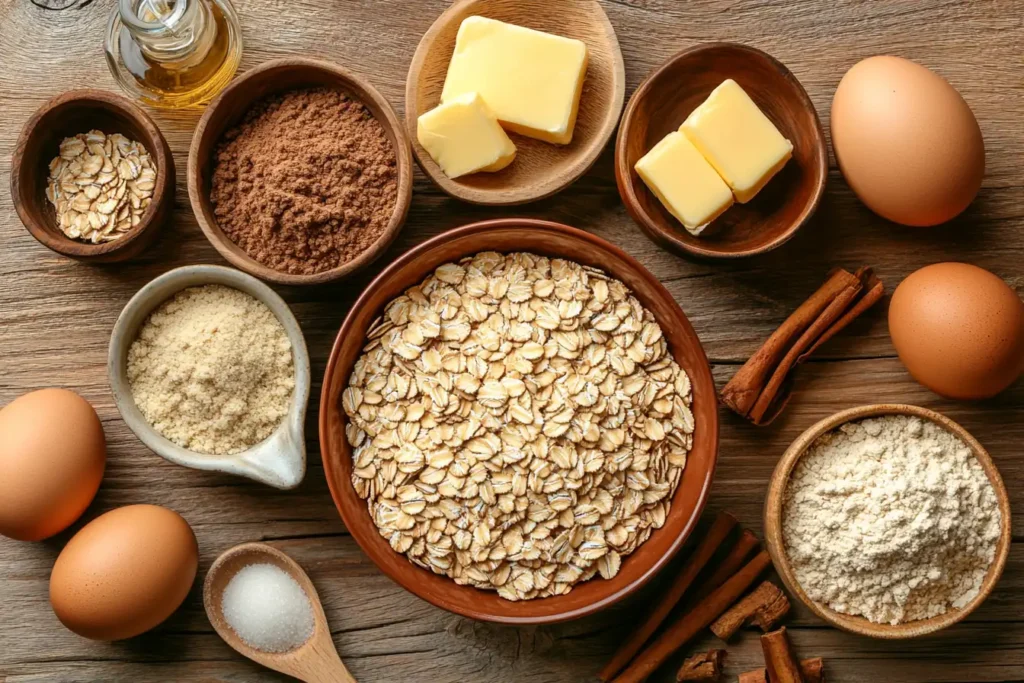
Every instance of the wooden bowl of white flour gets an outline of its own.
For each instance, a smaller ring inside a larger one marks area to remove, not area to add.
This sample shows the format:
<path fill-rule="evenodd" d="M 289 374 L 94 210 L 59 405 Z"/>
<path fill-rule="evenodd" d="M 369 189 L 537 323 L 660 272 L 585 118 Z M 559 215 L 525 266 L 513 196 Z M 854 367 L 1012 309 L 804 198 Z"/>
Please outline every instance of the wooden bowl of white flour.
<path fill-rule="evenodd" d="M 962 620 L 988 597 L 1003 572 L 1009 552 L 1011 531 L 1009 499 L 1000 475 L 988 453 L 963 427 L 935 411 L 911 405 L 879 404 L 843 410 L 813 425 L 794 441 L 776 466 L 767 491 L 764 523 L 766 544 L 777 571 L 790 592 L 827 623 L 849 632 L 884 639 L 912 638 L 939 631 Z"/>

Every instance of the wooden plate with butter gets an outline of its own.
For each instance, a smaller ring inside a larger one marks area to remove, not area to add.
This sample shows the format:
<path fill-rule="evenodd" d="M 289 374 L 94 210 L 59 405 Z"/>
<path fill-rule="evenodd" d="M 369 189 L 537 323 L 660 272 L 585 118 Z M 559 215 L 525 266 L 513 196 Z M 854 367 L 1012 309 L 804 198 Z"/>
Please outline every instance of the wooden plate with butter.
<path fill-rule="evenodd" d="M 551 196 L 575 181 L 592 166 L 611 137 L 619 121 L 625 94 L 625 67 L 615 32 L 599 3 L 593 0 L 559 3 L 538 0 L 513 2 L 506 0 L 459 0 L 440 16 L 422 38 L 411 63 L 406 84 L 405 120 L 417 161 L 429 178 L 448 195 L 480 205 L 517 205 Z"/>

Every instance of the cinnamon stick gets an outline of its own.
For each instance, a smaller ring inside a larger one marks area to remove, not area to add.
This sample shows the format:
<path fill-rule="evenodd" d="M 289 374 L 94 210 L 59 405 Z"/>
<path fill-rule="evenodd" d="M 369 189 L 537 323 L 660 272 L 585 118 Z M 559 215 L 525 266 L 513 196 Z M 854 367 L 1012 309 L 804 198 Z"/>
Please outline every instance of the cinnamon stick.
<path fill-rule="evenodd" d="M 828 341 L 860 315 L 880 300 L 884 294 L 884 284 L 874 273 L 873 269 L 869 267 L 863 267 L 857 270 L 857 276 L 864 285 L 864 293 L 844 315 L 838 320 L 803 354 L 796 361 L 801 364 L 823 344 Z"/>
<path fill-rule="evenodd" d="M 655 603 L 639 628 L 633 631 L 629 638 L 620 646 L 611 659 L 597 674 L 601 681 L 609 681 L 636 655 L 687 591 L 700 572 L 726 539 L 738 523 L 731 514 L 723 512 L 719 514 L 705 536 L 687 559 L 680 572 L 673 580 L 667 592 Z"/>
<path fill-rule="evenodd" d="M 796 365 L 803 362 L 822 344 L 831 338 L 881 298 L 885 288 L 869 267 L 863 267 L 853 274 L 839 268 L 831 272 L 827 281 L 782 324 L 732 378 L 720 394 L 722 402 L 740 415 L 759 425 L 768 424 L 781 412 L 789 398 L 792 381 L 792 372 Z"/>
<path fill-rule="evenodd" d="M 770 557 L 766 551 L 761 551 L 739 571 L 670 626 L 623 671 L 614 681 L 618 683 L 641 683 L 662 664 L 678 649 L 709 625 L 742 595 L 771 563 Z"/>
<path fill-rule="evenodd" d="M 799 664 L 800 671 L 805 683 L 825 683 L 824 668 L 823 659 L 819 657 L 801 660 Z M 761 668 L 739 674 L 738 683 L 769 683 L 767 671 L 765 668 Z"/>
<path fill-rule="evenodd" d="M 760 548 L 760 542 L 754 533 L 749 530 L 744 529 L 735 544 L 711 574 L 698 585 L 692 592 L 694 598 L 692 602 L 696 602 L 720 586 L 729 578 L 741 569 L 752 552 Z"/>
<path fill-rule="evenodd" d="M 710 630 L 721 639 L 727 641 L 744 625 L 755 624 L 766 633 L 772 630 L 790 609 L 790 603 L 784 592 L 770 581 L 764 581 L 761 585 L 729 609 L 711 625 Z"/>
<path fill-rule="evenodd" d="M 710 650 L 710 651 L 692 656 L 686 659 L 677 673 L 676 678 L 677 683 L 688 681 L 718 681 L 722 674 L 722 662 L 726 653 L 720 649 Z"/>
<path fill-rule="evenodd" d="M 761 643 L 765 661 L 768 680 L 772 683 L 805 683 L 798 663 L 793 654 L 785 626 L 777 630 L 766 634 L 761 637 Z"/>

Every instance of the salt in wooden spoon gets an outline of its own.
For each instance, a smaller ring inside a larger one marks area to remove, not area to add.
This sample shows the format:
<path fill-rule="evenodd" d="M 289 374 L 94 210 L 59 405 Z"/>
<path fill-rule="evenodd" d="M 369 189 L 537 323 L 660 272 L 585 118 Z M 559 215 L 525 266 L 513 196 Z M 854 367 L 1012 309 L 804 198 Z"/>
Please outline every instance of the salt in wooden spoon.
<path fill-rule="evenodd" d="M 304 570 L 288 555 L 264 543 L 246 543 L 227 550 L 213 563 L 205 579 L 203 593 L 204 605 L 210 622 L 224 641 L 239 653 L 264 666 L 310 683 L 357 683 L 344 665 L 334 646 L 320 599 L 314 586 Z M 287 573 L 298 583 L 308 598 L 314 614 L 314 630 L 309 639 L 297 648 L 282 653 L 272 653 L 256 649 L 245 643 L 224 619 L 222 608 L 223 592 L 233 576 L 245 566 L 264 563 L 273 564 Z"/>

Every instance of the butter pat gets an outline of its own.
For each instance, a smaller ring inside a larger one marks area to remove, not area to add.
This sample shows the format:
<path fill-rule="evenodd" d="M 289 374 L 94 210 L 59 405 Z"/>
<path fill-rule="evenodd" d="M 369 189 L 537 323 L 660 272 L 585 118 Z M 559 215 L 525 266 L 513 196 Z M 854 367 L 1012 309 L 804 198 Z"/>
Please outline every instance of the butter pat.
<path fill-rule="evenodd" d="M 750 201 L 785 164 L 792 156 L 793 144 L 784 137 L 747 94 L 734 80 L 728 79 L 716 88 L 703 104 L 691 113 L 680 129 L 729 185 L 740 204 Z"/>
<path fill-rule="evenodd" d="M 715 170 L 686 137 L 681 133 L 675 131 L 670 133 L 636 163 L 635 169 L 646 184 L 673 216 L 677 218 L 691 234 L 697 235 L 713 220 L 729 208 L 734 202 L 732 192 Z"/>
<path fill-rule="evenodd" d="M 472 15 L 463 21 L 458 31 L 454 53 L 449 66 L 441 98 L 443 104 L 471 92 L 478 92 L 506 129 L 523 135 L 558 144 L 568 144 L 572 139 L 582 87 L 588 63 L 588 50 L 583 42 Z"/>
<path fill-rule="evenodd" d="M 453 178 L 481 171 L 492 172 L 501 170 L 512 162 L 516 154 L 516 147 L 497 121 L 496 117 L 477 92 L 472 92 L 457 97 L 418 117 L 417 139 L 448 177 Z"/>

